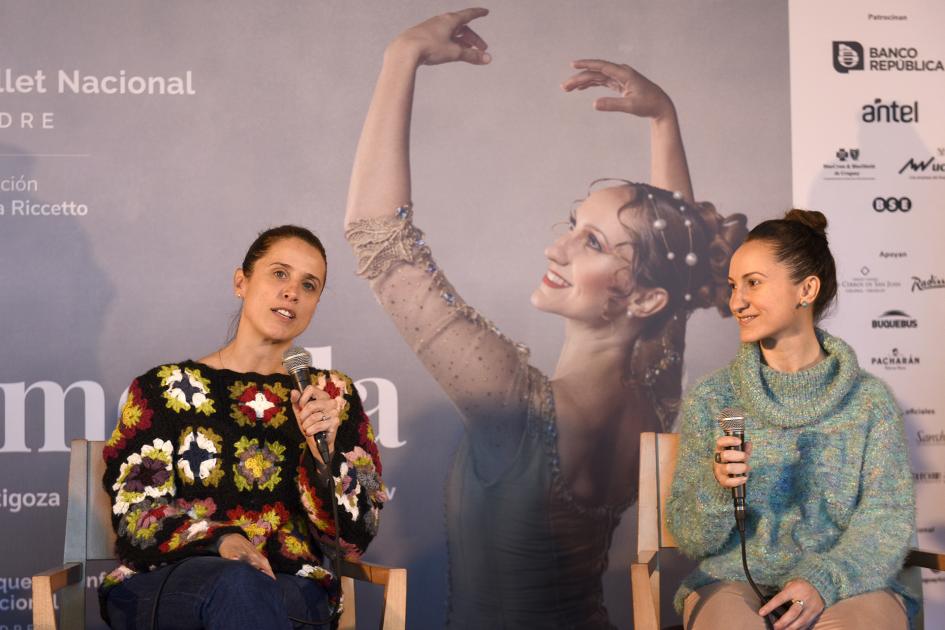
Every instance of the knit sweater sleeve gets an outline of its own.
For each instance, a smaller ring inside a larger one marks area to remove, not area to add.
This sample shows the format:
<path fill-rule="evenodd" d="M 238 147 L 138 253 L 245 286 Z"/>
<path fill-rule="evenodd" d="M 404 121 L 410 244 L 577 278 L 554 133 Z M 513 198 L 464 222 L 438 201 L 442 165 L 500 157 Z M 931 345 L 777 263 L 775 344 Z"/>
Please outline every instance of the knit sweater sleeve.
<path fill-rule="evenodd" d="M 873 412 L 867 439 L 860 477 L 860 494 L 845 530 L 834 547 L 827 551 L 805 555 L 784 582 L 797 578 L 807 580 L 816 588 L 828 606 L 842 599 L 888 586 L 902 566 L 915 525 L 915 498 L 902 417 L 892 395 L 880 381 L 870 378 L 862 393 L 871 397 L 870 406 Z"/>
<path fill-rule="evenodd" d="M 708 407 L 709 400 L 713 397 L 712 378 L 695 387 L 685 400 L 681 413 L 682 423 L 680 444 L 676 468 L 667 509 L 669 531 L 674 535 L 681 550 L 687 555 L 694 558 L 703 558 L 719 551 L 733 533 L 735 523 L 732 508 L 731 492 L 720 486 L 713 473 L 712 461 L 718 430 L 717 425 Z"/>
<path fill-rule="evenodd" d="M 346 558 L 354 561 L 362 555 L 377 532 L 379 523 L 379 512 L 389 497 L 381 478 L 382 467 L 372 428 L 356 388 L 349 377 L 339 371 L 318 371 L 312 375 L 313 385 L 329 393 L 339 406 L 339 416 L 342 422 L 335 440 L 335 450 L 330 464 L 331 476 L 317 464 L 309 449 L 302 449 L 297 478 L 301 501 L 316 536 L 327 547 L 333 545 L 336 536 Z M 333 488 L 334 497 L 337 502 L 338 527 L 335 522 L 332 505 L 332 492 Z"/>
<path fill-rule="evenodd" d="M 206 396 L 208 382 L 195 370 L 172 365 L 154 369 L 133 381 L 116 427 L 104 449 L 106 468 L 102 483 L 112 499 L 112 522 L 117 535 L 116 551 L 123 564 L 135 570 L 143 570 L 190 556 L 211 553 L 217 540 L 228 532 L 245 535 L 240 527 L 210 518 L 218 510 L 212 497 L 187 501 L 176 497 L 182 481 L 175 466 L 175 431 L 179 427 L 172 420 L 173 406 L 201 408 L 208 414 L 212 413 L 214 402 Z M 221 439 L 208 429 L 202 435 L 208 449 L 221 450 Z M 177 459 L 177 467 L 187 465 L 184 459 Z M 165 396 L 164 392 L 180 393 L 179 397 L 169 394 Z"/>

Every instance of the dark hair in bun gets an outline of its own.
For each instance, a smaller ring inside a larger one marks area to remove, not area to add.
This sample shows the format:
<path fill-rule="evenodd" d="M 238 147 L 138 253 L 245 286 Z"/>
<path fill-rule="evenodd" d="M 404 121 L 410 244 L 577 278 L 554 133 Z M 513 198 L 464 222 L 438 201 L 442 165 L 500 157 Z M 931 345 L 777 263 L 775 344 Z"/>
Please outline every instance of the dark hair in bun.
<path fill-rule="evenodd" d="M 754 227 L 747 236 L 746 241 L 763 241 L 772 245 L 777 260 L 788 267 L 794 282 L 801 282 L 805 277 L 814 276 L 819 278 L 821 287 L 813 306 L 814 321 L 820 320 L 835 298 L 837 290 L 836 265 L 828 244 L 826 233 L 828 222 L 824 214 L 819 211 L 792 209 L 785 213 L 784 219 L 767 220 Z"/>

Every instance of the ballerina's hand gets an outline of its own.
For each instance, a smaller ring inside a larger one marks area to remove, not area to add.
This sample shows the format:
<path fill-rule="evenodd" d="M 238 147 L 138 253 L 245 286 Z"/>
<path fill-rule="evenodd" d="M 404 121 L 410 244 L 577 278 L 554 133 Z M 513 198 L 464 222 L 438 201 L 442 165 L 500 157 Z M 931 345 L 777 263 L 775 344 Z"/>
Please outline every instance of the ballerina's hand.
<path fill-rule="evenodd" d="M 561 86 L 565 91 L 582 90 L 592 87 L 608 87 L 621 96 L 597 98 L 594 102 L 594 108 L 600 111 L 620 111 L 642 117 L 658 119 L 674 112 L 671 99 L 660 87 L 626 64 L 616 64 L 605 60 L 583 59 L 571 62 L 572 67 L 580 71 L 567 79 Z"/>
<path fill-rule="evenodd" d="M 469 21 L 488 15 L 488 10 L 481 8 L 469 8 L 458 11 L 438 15 L 408 29 L 399 35 L 391 44 L 391 49 L 409 52 L 415 56 L 418 64 L 433 65 L 461 61 L 477 65 L 489 64 L 491 57 L 486 51 L 487 43 L 468 26 Z"/>

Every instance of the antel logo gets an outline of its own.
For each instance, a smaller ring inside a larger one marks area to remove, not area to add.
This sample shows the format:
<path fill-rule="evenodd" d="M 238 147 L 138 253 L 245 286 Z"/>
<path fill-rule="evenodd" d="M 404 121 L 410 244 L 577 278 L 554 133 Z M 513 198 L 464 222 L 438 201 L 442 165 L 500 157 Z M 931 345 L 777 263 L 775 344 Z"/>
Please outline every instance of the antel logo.
<path fill-rule="evenodd" d="M 855 41 L 833 41 L 833 66 L 836 71 L 840 73 L 847 73 L 851 71 L 859 71 L 864 69 L 864 50 L 861 44 Z"/>
<path fill-rule="evenodd" d="M 892 213 L 900 211 L 904 213 L 909 212 L 912 208 L 912 202 L 910 197 L 875 197 L 872 203 L 872 208 L 877 212 L 882 212 L 886 211 Z"/>
<path fill-rule="evenodd" d="M 888 103 L 884 103 L 881 98 L 875 98 L 873 102 L 862 106 L 862 121 L 868 123 L 919 123 L 919 104 L 916 100 L 911 104 L 901 104 L 895 100 Z"/>

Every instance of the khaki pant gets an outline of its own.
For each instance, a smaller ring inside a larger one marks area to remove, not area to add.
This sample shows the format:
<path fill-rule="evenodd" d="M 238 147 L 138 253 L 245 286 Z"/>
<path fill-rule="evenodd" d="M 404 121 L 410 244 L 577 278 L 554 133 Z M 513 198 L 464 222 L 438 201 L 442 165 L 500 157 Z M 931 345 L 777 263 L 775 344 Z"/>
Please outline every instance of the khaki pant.
<path fill-rule="evenodd" d="M 756 612 L 762 605 L 748 583 L 735 581 L 712 583 L 690 594 L 684 602 L 684 629 L 689 630 L 716 630 L 720 629 L 765 630 L 764 620 Z M 823 612 L 811 628 L 815 630 L 855 630 L 867 628 L 871 630 L 907 630 L 908 621 L 904 605 L 900 597 L 891 591 L 887 590 L 873 591 L 838 601 Z"/>

